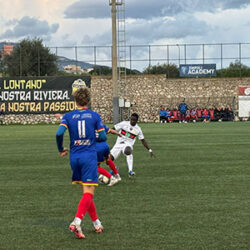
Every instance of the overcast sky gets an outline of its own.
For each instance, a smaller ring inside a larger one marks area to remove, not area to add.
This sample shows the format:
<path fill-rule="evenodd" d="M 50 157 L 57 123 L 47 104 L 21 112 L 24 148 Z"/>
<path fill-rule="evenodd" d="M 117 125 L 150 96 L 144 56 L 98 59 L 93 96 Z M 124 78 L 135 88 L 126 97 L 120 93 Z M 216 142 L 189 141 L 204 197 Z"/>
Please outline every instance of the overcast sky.
<path fill-rule="evenodd" d="M 250 41 L 250 0 L 177 0 L 125 0 L 126 12 L 126 40 L 127 45 L 135 45 L 139 44 L 152 45 L 161 44 L 226 43 L 242 43 Z M 5 0 L 0 0 L 0 41 L 19 41 L 24 38 L 31 38 L 38 37 L 43 39 L 44 43 L 48 46 L 107 45 L 111 45 L 111 8 L 108 0 Z"/>

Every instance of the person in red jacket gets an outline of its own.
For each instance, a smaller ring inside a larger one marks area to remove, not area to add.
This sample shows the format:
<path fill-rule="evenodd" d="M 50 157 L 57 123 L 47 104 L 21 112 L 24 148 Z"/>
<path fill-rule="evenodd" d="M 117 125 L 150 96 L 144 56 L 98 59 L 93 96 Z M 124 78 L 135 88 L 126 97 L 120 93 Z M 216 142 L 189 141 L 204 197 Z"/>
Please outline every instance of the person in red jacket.
<path fill-rule="evenodd" d="M 210 116 L 208 111 L 205 107 L 202 112 L 202 120 L 203 122 L 207 122 L 210 121 Z"/>
<path fill-rule="evenodd" d="M 179 111 L 175 108 L 176 109 L 172 110 L 172 115 L 171 119 L 174 123 L 174 121 L 179 121 L 180 120 Z"/>
<path fill-rule="evenodd" d="M 197 114 L 197 120 L 202 120 L 202 112 L 201 108 L 197 108 L 196 112 Z"/>

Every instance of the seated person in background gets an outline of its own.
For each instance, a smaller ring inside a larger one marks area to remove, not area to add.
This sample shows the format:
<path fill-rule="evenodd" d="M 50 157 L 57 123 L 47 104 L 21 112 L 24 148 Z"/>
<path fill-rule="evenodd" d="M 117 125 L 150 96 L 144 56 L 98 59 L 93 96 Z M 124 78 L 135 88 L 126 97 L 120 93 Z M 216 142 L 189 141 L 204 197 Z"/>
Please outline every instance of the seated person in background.
<path fill-rule="evenodd" d="M 187 108 L 186 115 L 186 122 L 190 122 L 191 116 L 191 111 L 188 109 Z"/>
<path fill-rule="evenodd" d="M 225 106 L 222 106 L 221 110 L 220 111 L 220 120 L 218 121 L 227 121 L 227 112 Z"/>
<path fill-rule="evenodd" d="M 167 120 L 167 122 L 171 122 L 172 113 L 169 109 L 168 107 L 166 110 L 167 116 L 166 114 Z"/>
<path fill-rule="evenodd" d="M 202 112 L 202 121 L 205 122 L 209 122 L 210 120 L 210 116 L 208 111 L 205 107 Z"/>
<path fill-rule="evenodd" d="M 179 116 L 179 112 L 176 107 L 173 111 L 172 109 L 172 118 L 171 116 L 172 121 L 177 121 L 181 118 Z"/>
<path fill-rule="evenodd" d="M 234 121 L 234 113 L 231 107 L 229 105 L 227 108 L 227 113 L 228 121 Z"/>
<path fill-rule="evenodd" d="M 160 111 L 160 115 L 159 113 L 160 117 L 160 122 L 162 123 L 166 123 L 167 121 L 167 113 L 164 106 L 161 106 Z"/>
<path fill-rule="evenodd" d="M 209 108 L 210 121 L 213 120 L 215 120 L 214 111 L 214 109 L 213 108 Z"/>
<path fill-rule="evenodd" d="M 221 118 L 220 112 L 220 108 L 218 107 L 217 106 L 214 110 L 214 117 L 215 121 L 219 121 Z"/>
<path fill-rule="evenodd" d="M 201 108 L 197 108 L 196 113 L 197 111 L 197 121 L 202 119 L 202 112 Z"/>
<path fill-rule="evenodd" d="M 190 120 L 193 120 L 191 121 L 196 122 L 198 120 L 197 116 L 197 112 L 196 108 L 192 108 L 190 114 Z"/>

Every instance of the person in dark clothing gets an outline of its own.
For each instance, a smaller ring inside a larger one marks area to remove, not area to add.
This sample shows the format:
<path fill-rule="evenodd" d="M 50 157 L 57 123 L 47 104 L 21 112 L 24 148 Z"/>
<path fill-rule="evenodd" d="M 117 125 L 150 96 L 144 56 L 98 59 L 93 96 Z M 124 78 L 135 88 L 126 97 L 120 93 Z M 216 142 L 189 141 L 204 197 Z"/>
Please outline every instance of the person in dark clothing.
<path fill-rule="evenodd" d="M 220 111 L 220 115 L 221 117 L 219 121 L 227 121 L 227 112 L 225 107 L 223 106 Z"/>
<path fill-rule="evenodd" d="M 234 113 L 231 107 L 229 105 L 227 108 L 227 120 L 230 121 L 234 121 Z"/>
<path fill-rule="evenodd" d="M 218 107 L 217 106 L 214 110 L 214 117 L 215 121 L 219 121 L 221 118 L 220 108 Z"/>

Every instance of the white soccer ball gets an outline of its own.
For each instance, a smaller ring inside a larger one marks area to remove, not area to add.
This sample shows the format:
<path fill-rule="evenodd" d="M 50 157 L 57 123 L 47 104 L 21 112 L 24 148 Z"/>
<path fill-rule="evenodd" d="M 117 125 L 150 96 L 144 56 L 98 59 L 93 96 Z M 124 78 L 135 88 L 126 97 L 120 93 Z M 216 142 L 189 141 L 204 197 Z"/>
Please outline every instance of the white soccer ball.
<path fill-rule="evenodd" d="M 99 182 L 100 183 L 104 184 L 108 184 L 110 180 L 109 179 L 109 178 L 101 174 L 100 174 L 98 178 Z"/>

